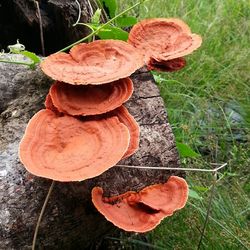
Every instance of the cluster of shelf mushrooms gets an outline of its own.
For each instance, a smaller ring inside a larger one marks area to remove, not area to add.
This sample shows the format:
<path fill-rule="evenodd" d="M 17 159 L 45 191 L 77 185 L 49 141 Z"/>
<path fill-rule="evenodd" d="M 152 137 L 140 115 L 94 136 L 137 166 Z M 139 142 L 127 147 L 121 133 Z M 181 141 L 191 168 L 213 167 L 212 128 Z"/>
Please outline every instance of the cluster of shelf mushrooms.
<path fill-rule="evenodd" d="M 61 52 L 50 55 L 40 65 L 44 73 L 55 80 L 46 98 L 45 107 L 33 116 L 29 122 L 19 148 L 19 156 L 22 163 L 29 172 L 35 175 L 62 182 L 75 181 L 82 181 L 99 175 L 117 164 L 120 160 L 128 157 L 135 153 L 139 146 L 139 126 L 133 117 L 123 105 L 131 96 L 133 92 L 133 83 L 129 76 L 138 69 L 145 65 L 150 69 L 165 71 L 175 71 L 184 67 L 186 63 L 183 56 L 189 54 L 200 46 L 202 41 L 200 35 L 192 34 L 190 29 L 183 21 L 176 19 L 155 18 L 142 21 L 135 25 L 130 32 L 128 42 L 113 40 L 100 40 L 75 46 L 67 53 Z M 151 185 L 138 192 L 129 192 L 111 198 L 103 197 L 103 188 L 95 187 L 92 191 L 92 201 L 96 208 L 110 221 L 115 225 L 127 231 L 144 232 L 151 230 L 159 224 L 162 219 L 185 206 L 188 194 L 188 186 L 184 179 L 172 175 L 166 183 Z M 129 215 L 130 220 L 126 220 Z"/>

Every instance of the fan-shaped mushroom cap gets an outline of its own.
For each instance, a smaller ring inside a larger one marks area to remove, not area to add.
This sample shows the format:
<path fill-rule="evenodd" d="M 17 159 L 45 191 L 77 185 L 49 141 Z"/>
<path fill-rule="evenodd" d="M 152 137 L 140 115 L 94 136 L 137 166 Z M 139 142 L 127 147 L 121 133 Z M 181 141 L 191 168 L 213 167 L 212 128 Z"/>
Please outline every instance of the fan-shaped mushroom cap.
<path fill-rule="evenodd" d="M 136 194 L 131 194 L 128 196 L 124 195 L 123 197 L 120 197 L 113 201 L 106 201 L 102 198 L 103 192 L 102 188 L 96 186 L 92 191 L 92 201 L 95 206 L 99 212 L 103 214 L 107 220 L 111 222 L 116 226 L 126 231 L 141 232 L 145 232 L 150 230 L 154 228 L 159 223 L 162 218 L 162 214 L 157 211 L 152 210 L 147 208 L 146 206 L 140 205 Z"/>
<path fill-rule="evenodd" d="M 196 34 L 192 34 L 190 28 L 181 20 L 172 18 L 168 19 L 164 18 L 153 18 L 144 20 L 136 24 L 131 30 L 129 36 L 128 42 L 143 52 L 147 63 L 149 62 L 150 58 L 160 61 L 165 61 L 181 57 L 191 53 L 201 45 L 202 41 L 201 37 Z"/>
<path fill-rule="evenodd" d="M 127 150 L 129 143 L 129 132 L 127 128 L 124 124 L 120 123 L 117 117 L 113 117 L 104 119 L 87 121 L 81 121 L 73 117 L 65 115 L 61 117 L 49 110 L 42 110 L 35 114 L 29 122 L 22 140 L 19 147 L 19 156 L 26 169 L 33 174 L 39 176 L 61 181 L 79 181 L 99 175 L 116 164 L 122 157 Z"/>
<path fill-rule="evenodd" d="M 171 176 L 166 184 L 158 184 L 147 187 L 138 193 L 130 191 L 121 195 L 109 198 L 103 198 L 103 192 L 102 188 L 98 187 L 93 188 L 92 193 L 92 201 L 98 211 L 104 215 L 107 220 L 108 220 L 118 227 L 127 231 L 140 232 L 146 232 L 151 230 L 157 226 L 162 219 L 173 214 L 173 212 L 184 207 L 187 200 L 188 192 L 188 186 L 186 182 L 179 177 Z"/>
<path fill-rule="evenodd" d="M 127 42 L 115 40 L 98 40 L 87 44 L 83 43 L 75 46 L 71 49 L 69 54 L 61 52 L 48 56 L 40 65 L 44 73 L 56 80 L 66 82 L 72 84 L 83 85 L 92 84 L 94 85 L 107 83 L 130 76 L 135 71 L 144 65 L 143 58 L 139 51 L 129 44 Z"/>
<path fill-rule="evenodd" d="M 74 86 L 66 83 L 60 82 L 55 82 L 51 87 L 49 92 L 53 102 L 54 106 L 61 112 L 72 115 L 95 115 L 105 113 L 114 109 L 120 106 L 130 98 L 133 92 L 133 84 L 130 78 L 123 78 L 111 83 L 102 85 L 91 85 L 83 86 L 85 85 Z"/>
<path fill-rule="evenodd" d="M 115 109 L 112 113 L 118 117 L 119 121 L 126 125 L 128 127 L 130 135 L 130 141 L 129 146 L 127 151 L 123 157 L 123 159 L 128 157 L 135 153 L 138 150 L 139 146 L 140 128 L 138 124 L 134 118 L 128 111 L 125 106 L 120 106 L 119 108 Z"/>
<path fill-rule="evenodd" d="M 182 178 L 175 176 L 171 176 L 165 184 L 157 184 L 149 186 L 145 188 L 140 192 L 141 196 L 141 202 L 149 206 L 154 209 L 163 211 L 165 215 L 169 216 L 173 214 L 173 212 L 184 207 L 186 203 L 188 196 L 188 186 L 185 180 Z"/>

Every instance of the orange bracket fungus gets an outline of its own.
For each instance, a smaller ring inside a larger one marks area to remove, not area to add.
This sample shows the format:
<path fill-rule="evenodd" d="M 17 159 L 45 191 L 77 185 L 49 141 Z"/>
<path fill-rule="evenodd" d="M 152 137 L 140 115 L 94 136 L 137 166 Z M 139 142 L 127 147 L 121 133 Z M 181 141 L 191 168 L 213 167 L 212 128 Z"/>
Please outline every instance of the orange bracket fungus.
<path fill-rule="evenodd" d="M 42 110 L 35 114 L 29 122 L 26 129 L 25 134 L 19 146 L 19 156 L 22 163 L 28 171 L 35 175 L 59 181 L 81 181 L 99 175 L 116 164 L 124 155 L 128 148 L 130 135 L 127 127 L 119 121 L 117 117 L 112 117 L 104 119 L 87 121 L 82 121 L 73 117 L 65 115 L 59 115 L 50 110 Z"/>
<path fill-rule="evenodd" d="M 186 60 L 182 57 L 178 58 L 165 61 L 164 60 L 160 61 L 154 60 L 156 59 L 150 58 L 150 59 L 147 66 L 149 70 L 164 71 L 171 72 L 179 70 L 186 66 Z"/>
<path fill-rule="evenodd" d="M 52 101 L 52 99 L 49 93 L 48 93 L 45 100 L 44 104 L 46 108 L 47 109 L 48 109 L 56 113 L 59 113 L 58 109 L 55 107 Z"/>
<path fill-rule="evenodd" d="M 80 181 L 97 176 L 117 164 L 120 160 L 128 157 L 135 153 L 139 146 L 139 126 L 133 117 L 123 105 L 131 96 L 133 92 L 133 84 L 129 76 L 146 63 L 149 69 L 154 69 L 162 71 L 175 71 L 184 67 L 186 62 L 183 56 L 189 54 L 200 46 L 202 41 L 200 35 L 192 34 L 190 29 L 183 21 L 176 19 L 155 18 L 142 21 L 134 26 L 129 35 L 128 43 L 116 40 L 100 40 L 85 44 L 79 44 L 73 47 L 68 54 L 61 52 L 48 56 L 41 64 L 42 71 L 56 81 L 51 87 L 45 101 L 46 108 L 35 114 L 28 123 L 24 136 L 19 144 L 19 156 L 22 163 L 29 172 L 35 175 L 63 182 L 70 181 Z M 188 186 L 185 180 L 179 177 L 171 176 L 166 183 L 151 185 L 138 192 L 130 191 L 120 195 L 104 199 L 102 187 L 95 187 L 92 191 L 92 200 L 96 208 L 111 222 L 118 227 L 127 231 L 140 232 L 146 232 L 154 228 L 166 217 L 185 206 L 188 195 Z"/>
<path fill-rule="evenodd" d="M 61 181 L 80 181 L 97 176 L 118 163 L 121 159 L 129 156 L 135 152 L 139 145 L 139 126 L 125 108 L 120 106 L 130 98 L 133 92 L 133 84 L 129 76 L 144 64 L 142 53 L 127 42 L 112 40 L 103 40 L 74 46 L 69 53 L 58 53 L 48 56 L 41 64 L 41 69 L 49 76 L 57 80 L 51 87 L 45 101 L 46 109 L 38 112 L 29 122 L 19 148 L 19 154 L 21 161 L 28 171 L 35 175 Z M 100 116 L 117 109 L 113 114 Z M 80 116 L 90 116 L 84 119 Z"/>
<path fill-rule="evenodd" d="M 130 98 L 133 92 L 133 84 L 130 78 L 124 78 L 107 84 L 99 85 L 80 85 L 76 86 L 69 84 L 61 82 L 55 82 L 51 87 L 49 92 L 52 99 L 53 105 L 61 112 L 71 115 L 95 115 L 105 113 L 114 109 L 120 106 Z"/>
<path fill-rule="evenodd" d="M 93 84 L 94 85 L 108 83 L 118 79 L 125 78 L 129 76 L 138 69 L 144 65 L 143 58 L 139 50 L 136 49 L 131 45 L 124 41 L 112 40 L 98 40 L 87 44 L 83 43 L 75 46 L 70 50 L 69 54 L 61 52 L 48 56 L 40 65 L 44 73 L 55 80 L 66 82 L 70 84 L 81 85 Z"/>
<path fill-rule="evenodd" d="M 155 228 L 165 217 L 170 216 L 176 211 L 184 207 L 188 197 L 188 186 L 185 180 L 176 176 L 171 176 L 165 184 L 156 184 L 145 188 L 138 193 L 130 191 L 120 195 L 108 198 L 104 198 L 102 188 L 98 187 L 93 188 L 92 193 L 92 201 L 99 212 L 105 216 L 105 218 L 118 227 L 126 231 L 141 232 L 141 233 L 149 231 Z"/>
<path fill-rule="evenodd" d="M 185 66 L 185 61 L 182 57 L 191 53 L 195 50 L 201 46 L 202 40 L 200 36 L 196 34 L 191 33 L 191 31 L 187 24 L 182 21 L 178 19 L 170 18 L 169 19 L 163 18 L 155 18 L 143 20 L 135 25 L 131 30 L 129 34 L 128 43 L 132 44 L 135 48 L 139 49 L 143 53 L 145 61 L 149 69 L 153 69 L 163 71 L 173 71 L 178 70 Z"/>
<path fill-rule="evenodd" d="M 128 157 L 135 153 L 138 149 L 139 148 L 139 144 L 140 128 L 138 124 L 135 120 L 133 116 L 129 113 L 125 106 L 120 106 L 120 107 L 116 109 L 111 113 L 118 117 L 119 121 L 126 125 L 129 131 L 130 135 L 130 141 L 128 149 L 125 154 L 124 153 L 123 159 Z"/>

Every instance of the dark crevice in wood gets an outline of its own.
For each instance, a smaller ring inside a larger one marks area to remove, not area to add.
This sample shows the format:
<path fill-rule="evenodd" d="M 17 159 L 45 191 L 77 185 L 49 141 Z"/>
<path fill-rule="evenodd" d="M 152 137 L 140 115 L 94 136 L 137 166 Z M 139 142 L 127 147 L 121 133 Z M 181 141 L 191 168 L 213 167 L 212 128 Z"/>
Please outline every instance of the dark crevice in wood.
<path fill-rule="evenodd" d="M 154 95 L 146 97 L 142 96 L 139 96 L 138 99 L 146 99 L 157 98 L 161 98 L 161 96 L 159 95 Z"/>

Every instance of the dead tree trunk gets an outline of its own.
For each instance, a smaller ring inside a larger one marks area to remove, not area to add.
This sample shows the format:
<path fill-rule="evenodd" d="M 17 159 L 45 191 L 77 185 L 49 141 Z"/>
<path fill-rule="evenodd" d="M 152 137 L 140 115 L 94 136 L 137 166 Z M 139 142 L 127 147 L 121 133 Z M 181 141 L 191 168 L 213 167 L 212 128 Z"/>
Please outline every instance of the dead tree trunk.
<path fill-rule="evenodd" d="M 0 63 L 0 108 L 1 112 L 0 119 L 0 219 L 0 249 L 30 249 L 36 222 L 51 181 L 33 176 L 26 171 L 20 162 L 18 156 L 18 146 L 28 121 L 34 113 L 43 108 L 43 104 L 51 81 L 41 72 L 39 68 L 33 71 L 23 66 Z M 77 183 L 56 183 L 42 222 L 39 233 L 38 242 L 39 249 L 82 249 L 89 248 L 91 244 L 95 244 L 115 228 L 105 218 L 96 211 L 92 204 L 90 194 L 92 188 L 97 185 L 103 187 L 106 195 L 113 195 L 123 193 L 129 190 L 139 190 L 150 184 L 155 183 L 165 182 L 170 174 L 181 174 L 177 171 L 171 172 L 156 170 L 143 170 L 114 167 L 98 177 Z M 150 73 L 142 69 L 134 74 L 132 78 L 134 83 L 135 90 L 133 96 L 126 105 L 140 125 L 141 130 L 140 147 L 139 151 L 131 157 L 120 163 L 130 165 L 167 166 L 179 167 L 179 162 L 174 140 L 162 99 Z"/>

